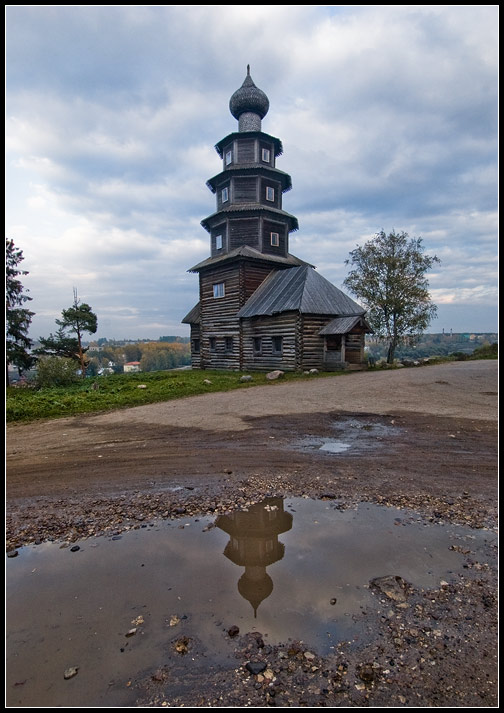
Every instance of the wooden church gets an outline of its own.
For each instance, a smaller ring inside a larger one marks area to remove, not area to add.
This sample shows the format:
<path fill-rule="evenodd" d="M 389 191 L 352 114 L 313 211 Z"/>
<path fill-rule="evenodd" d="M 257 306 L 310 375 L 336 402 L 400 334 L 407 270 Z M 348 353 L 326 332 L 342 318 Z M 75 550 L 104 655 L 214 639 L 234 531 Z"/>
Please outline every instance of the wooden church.
<path fill-rule="evenodd" d="M 199 302 L 182 321 L 191 327 L 192 368 L 247 370 L 332 370 L 364 364 L 364 335 L 371 331 L 365 319 L 365 310 L 319 274 L 313 266 L 289 253 L 289 234 L 298 229 L 298 220 L 282 208 L 282 195 L 291 188 L 291 177 L 276 167 L 276 160 L 283 152 L 281 140 L 262 131 L 261 123 L 269 108 L 269 101 L 265 93 L 255 86 L 247 66 L 247 75 L 241 87 L 232 95 L 229 105 L 231 113 L 238 121 L 238 130 L 222 139 L 215 147 L 222 161 L 222 170 L 206 183 L 216 197 L 216 211 L 201 222 L 210 235 L 211 256 L 188 270 L 199 274 Z"/>

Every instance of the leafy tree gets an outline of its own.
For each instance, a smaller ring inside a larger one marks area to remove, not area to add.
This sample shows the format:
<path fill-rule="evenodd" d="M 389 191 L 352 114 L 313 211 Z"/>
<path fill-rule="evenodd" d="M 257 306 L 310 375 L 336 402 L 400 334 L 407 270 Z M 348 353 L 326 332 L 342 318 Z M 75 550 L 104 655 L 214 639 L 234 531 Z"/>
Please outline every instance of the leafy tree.
<path fill-rule="evenodd" d="M 75 359 L 56 356 L 43 356 L 38 360 L 36 384 L 39 388 L 47 388 L 61 386 L 68 386 L 81 380 L 77 374 Z"/>
<path fill-rule="evenodd" d="M 23 306 L 25 302 L 31 301 L 31 297 L 23 293 L 25 289 L 18 278 L 21 274 L 27 276 L 28 272 L 18 268 L 20 262 L 24 259 L 22 251 L 16 248 L 13 240 L 6 239 L 6 383 L 9 384 L 8 371 L 8 364 L 14 364 L 21 373 L 29 369 L 34 364 L 34 358 L 29 352 L 33 342 L 27 335 L 34 313 Z"/>
<path fill-rule="evenodd" d="M 175 366 L 175 361 L 173 353 L 169 350 L 162 350 L 153 349 L 144 352 L 140 362 L 142 371 L 146 372 L 171 369 Z"/>
<path fill-rule="evenodd" d="M 372 240 L 350 252 L 350 258 L 344 261 L 353 267 L 343 284 L 352 291 L 368 310 L 367 318 L 376 335 L 388 341 L 387 363 L 393 363 L 396 348 L 402 339 L 408 339 L 412 344 L 426 328 L 437 312 L 437 308 L 431 301 L 425 274 L 436 262 L 441 262 L 437 257 L 424 255 L 421 237 L 408 240 L 408 234 L 404 232 L 397 234 L 393 231 L 387 236 L 383 230 Z"/>
<path fill-rule="evenodd" d="M 127 344 L 122 347 L 122 352 L 124 353 L 124 357 L 127 362 L 136 361 L 140 361 L 142 354 L 140 345 L 136 344 Z"/>
<path fill-rule="evenodd" d="M 72 358 L 80 363 L 82 376 L 85 377 L 87 361 L 85 357 L 86 348 L 82 346 L 82 335 L 87 332 L 93 334 L 97 331 L 97 316 L 91 311 L 91 307 L 85 303 L 81 303 L 77 295 L 78 290 L 74 289 L 74 301 L 71 307 L 62 311 L 62 318 L 55 320 L 60 329 L 54 334 L 45 339 L 40 337 L 41 347 L 35 351 L 40 354 Z"/>

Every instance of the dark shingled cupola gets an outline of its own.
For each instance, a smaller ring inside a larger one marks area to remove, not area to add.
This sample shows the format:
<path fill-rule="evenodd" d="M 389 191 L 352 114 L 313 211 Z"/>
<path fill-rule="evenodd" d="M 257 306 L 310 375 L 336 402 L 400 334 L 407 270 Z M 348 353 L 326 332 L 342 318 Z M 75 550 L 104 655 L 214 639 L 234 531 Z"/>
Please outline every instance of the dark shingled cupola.
<path fill-rule="evenodd" d="M 250 65 L 247 65 L 247 75 L 241 87 L 233 93 L 229 103 L 230 112 L 239 122 L 239 131 L 261 131 L 261 121 L 267 113 L 269 109 L 269 100 L 265 93 L 261 90 L 257 88 L 250 75 Z"/>

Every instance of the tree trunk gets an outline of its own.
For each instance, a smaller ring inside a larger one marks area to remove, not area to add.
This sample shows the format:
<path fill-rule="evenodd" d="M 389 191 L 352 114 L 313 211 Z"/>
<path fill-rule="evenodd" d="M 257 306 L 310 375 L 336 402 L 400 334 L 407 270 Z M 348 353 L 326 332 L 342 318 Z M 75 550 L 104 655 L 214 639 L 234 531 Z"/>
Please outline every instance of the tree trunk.
<path fill-rule="evenodd" d="M 396 342 L 395 340 L 391 340 L 389 344 L 387 356 L 387 363 L 391 365 L 394 361 L 395 350 L 396 346 Z"/>
<path fill-rule="evenodd" d="M 81 375 L 83 379 L 84 379 L 86 375 L 86 371 L 84 363 L 84 354 L 82 348 L 81 339 L 81 335 L 79 331 L 77 331 L 78 341 L 78 350 L 79 348 L 78 356 L 81 368 Z"/>

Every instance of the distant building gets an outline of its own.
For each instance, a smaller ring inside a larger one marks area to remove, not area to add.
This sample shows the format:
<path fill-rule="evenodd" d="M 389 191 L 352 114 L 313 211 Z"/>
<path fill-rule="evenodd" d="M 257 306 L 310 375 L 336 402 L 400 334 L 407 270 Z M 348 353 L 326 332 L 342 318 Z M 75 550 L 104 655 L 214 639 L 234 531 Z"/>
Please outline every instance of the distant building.
<path fill-rule="evenodd" d="M 261 122 L 269 108 L 269 99 L 254 83 L 247 67 L 247 75 L 241 87 L 230 98 L 230 111 L 238 121 L 238 131 L 228 135 L 215 146 L 223 162 L 222 171 L 208 181 L 207 185 L 216 196 L 216 211 L 201 222 L 210 235 L 211 256 L 189 270 L 199 274 L 200 300 L 182 321 L 191 326 L 191 355 L 193 368 L 211 368 L 253 370 L 293 370 L 314 368 L 332 370 L 365 363 L 364 338 L 371 330 L 365 319 L 365 310 L 319 274 L 313 266 L 289 253 L 289 233 L 298 229 L 298 220 L 282 209 L 282 195 L 291 188 L 291 176 L 276 168 L 276 158 L 284 152 L 280 140 L 262 131 Z"/>
<path fill-rule="evenodd" d="M 103 351 L 103 348 L 95 342 L 91 342 L 88 347 L 88 352 L 94 353 Z"/>
<path fill-rule="evenodd" d="M 141 370 L 140 362 L 138 361 L 131 361 L 133 362 L 128 362 L 123 365 L 123 369 L 124 373 L 133 372 L 140 372 Z"/>

